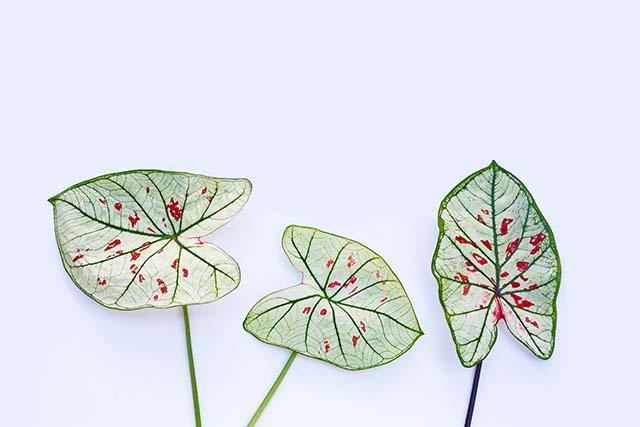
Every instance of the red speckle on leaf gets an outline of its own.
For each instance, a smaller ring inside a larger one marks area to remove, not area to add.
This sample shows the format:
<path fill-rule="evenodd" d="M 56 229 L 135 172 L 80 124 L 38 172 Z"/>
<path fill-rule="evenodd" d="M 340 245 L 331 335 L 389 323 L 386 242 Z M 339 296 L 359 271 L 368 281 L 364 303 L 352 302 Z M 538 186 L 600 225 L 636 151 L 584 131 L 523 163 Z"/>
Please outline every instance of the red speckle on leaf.
<path fill-rule="evenodd" d="M 512 256 L 515 251 L 518 247 L 519 246 L 520 238 L 516 238 L 508 244 L 506 249 L 505 252 L 507 256 Z"/>
<path fill-rule="evenodd" d="M 334 281 L 328 284 L 328 288 L 332 288 L 337 287 L 341 285 L 341 283 L 337 281 Z"/>
<path fill-rule="evenodd" d="M 150 233 L 155 233 L 155 230 L 153 228 L 149 227 L 147 227 L 147 231 L 152 232 Z"/>
<path fill-rule="evenodd" d="M 344 287 L 346 287 L 350 285 L 355 283 L 357 281 L 357 277 L 355 276 L 353 276 L 347 280 L 343 286 Z"/>
<path fill-rule="evenodd" d="M 464 285 L 463 288 L 463 296 L 467 296 L 469 293 L 471 286 L 472 285 Z"/>
<path fill-rule="evenodd" d="M 474 243 L 463 237 L 458 235 L 455 238 L 456 241 L 461 244 L 468 244 L 474 247 L 477 247 Z"/>
<path fill-rule="evenodd" d="M 376 271 L 375 275 L 376 277 L 376 279 L 381 279 L 382 277 L 381 273 L 379 272 L 381 271 Z"/>
<path fill-rule="evenodd" d="M 121 255 L 123 254 L 123 250 L 118 250 L 114 253 L 117 255 Z"/>
<path fill-rule="evenodd" d="M 99 198 L 98 200 L 102 205 L 106 205 L 107 203 L 106 199 L 102 198 Z"/>
<path fill-rule="evenodd" d="M 321 309 L 320 314 L 321 316 L 325 316 L 327 313 L 327 312 L 326 308 L 322 308 L 324 309 Z"/>
<path fill-rule="evenodd" d="M 532 321 L 529 317 L 525 317 L 525 322 L 530 324 L 536 328 L 539 328 L 539 325 L 537 321 Z"/>
<path fill-rule="evenodd" d="M 486 209 L 483 209 L 480 211 L 486 215 L 489 215 L 490 213 L 490 211 Z"/>
<path fill-rule="evenodd" d="M 524 261 L 517 261 L 516 264 L 517 269 L 521 272 L 523 272 L 528 268 L 529 264 L 528 262 Z"/>
<path fill-rule="evenodd" d="M 147 242 L 149 241 L 146 242 L 141 246 L 140 251 L 143 251 L 147 249 L 151 246 L 151 242 Z"/>
<path fill-rule="evenodd" d="M 150 187 L 147 186 L 146 189 L 146 193 L 149 194 L 150 192 Z"/>
<path fill-rule="evenodd" d="M 507 234 L 509 225 L 513 222 L 513 219 L 509 218 L 504 218 L 501 223 L 500 230 L 500 234 L 503 236 Z"/>
<path fill-rule="evenodd" d="M 131 226 L 131 227 L 135 227 L 137 223 L 140 219 L 137 213 L 138 212 L 134 212 L 134 215 L 130 215 L 128 218 L 130 222 Z"/>
<path fill-rule="evenodd" d="M 469 281 L 469 277 L 461 273 L 457 272 L 453 278 L 461 282 L 468 283 Z"/>
<path fill-rule="evenodd" d="M 135 274 L 137 272 L 138 268 L 135 264 L 131 264 L 133 265 L 130 265 L 130 271 Z"/>
<path fill-rule="evenodd" d="M 366 326 L 364 322 L 365 321 L 360 321 L 360 327 L 363 333 L 366 333 Z"/>
<path fill-rule="evenodd" d="M 465 261 L 466 269 L 467 271 L 472 272 L 476 272 L 478 271 L 473 265 L 470 261 Z"/>
<path fill-rule="evenodd" d="M 154 301 L 157 301 L 158 299 L 158 295 L 154 295 L 153 298 Z"/>
<path fill-rule="evenodd" d="M 180 219 L 182 215 L 182 210 L 179 205 L 179 202 L 172 197 L 170 200 L 169 204 L 167 205 L 170 214 L 175 221 L 180 220 Z"/>
<path fill-rule="evenodd" d="M 302 312 L 304 314 L 309 314 L 311 309 L 311 306 L 308 306 L 304 307 L 304 308 Z"/>
<path fill-rule="evenodd" d="M 531 255 L 533 255 L 537 253 L 540 249 L 540 246 L 535 246 L 530 252 Z"/>
<path fill-rule="evenodd" d="M 546 236 L 544 233 L 541 232 L 531 237 L 530 238 L 529 243 L 533 246 L 537 246 L 545 240 Z"/>
<path fill-rule="evenodd" d="M 481 240 L 481 242 L 487 249 L 492 250 L 492 246 L 490 242 L 487 240 Z"/>
<path fill-rule="evenodd" d="M 517 288 L 521 286 L 519 282 L 515 281 L 511 282 L 511 286 L 514 288 Z"/>
<path fill-rule="evenodd" d="M 158 278 L 157 281 L 157 285 L 160 286 L 164 286 L 165 284 L 165 282 L 161 279 Z"/>
<path fill-rule="evenodd" d="M 511 293 L 513 294 L 510 294 L 514 301 L 517 307 L 522 308 L 528 308 L 534 306 L 534 304 L 520 296 L 520 295 Z"/>
<path fill-rule="evenodd" d="M 538 288 L 538 285 L 537 284 L 533 284 L 528 287 L 529 290 L 533 290 Z"/>
<path fill-rule="evenodd" d="M 138 259 L 141 255 L 141 253 L 136 251 L 132 251 L 134 252 L 131 252 L 131 261 L 134 261 Z"/>
<path fill-rule="evenodd" d="M 116 239 L 109 243 L 108 243 L 105 249 L 105 251 L 111 250 L 112 249 L 121 244 L 121 240 L 120 239 Z"/>
<path fill-rule="evenodd" d="M 203 195 L 207 193 L 208 189 L 209 188 L 205 187 L 201 190 L 201 194 Z"/>
<path fill-rule="evenodd" d="M 478 214 L 476 218 L 479 222 L 486 225 L 486 223 L 483 217 L 479 214 Z"/>
<path fill-rule="evenodd" d="M 334 263 L 334 260 L 333 259 L 329 259 L 326 263 L 326 268 L 330 268 Z"/>
<path fill-rule="evenodd" d="M 99 276 L 97 280 L 99 285 L 103 286 L 107 284 L 107 280 L 103 278 L 102 280 Z"/>
<path fill-rule="evenodd" d="M 528 281 L 528 278 L 523 275 L 520 275 L 520 278 L 524 281 Z"/>
<path fill-rule="evenodd" d="M 388 297 L 384 296 L 386 297 L 383 297 L 380 301 L 381 304 L 385 303 L 388 299 Z"/>
<path fill-rule="evenodd" d="M 349 291 L 349 295 L 353 294 L 358 288 L 358 286 L 357 286 L 353 288 L 352 288 L 350 292 Z"/>
<path fill-rule="evenodd" d="M 483 265 L 487 264 L 488 261 L 485 258 L 478 254 L 474 252 L 472 255 L 476 262 L 477 262 L 481 265 Z"/>
<path fill-rule="evenodd" d="M 80 254 L 79 254 L 74 257 L 73 256 L 72 262 L 74 262 L 74 263 L 83 258 L 84 258 L 84 255 Z"/>
<path fill-rule="evenodd" d="M 141 283 L 145 281 L 145 279 L 143 275 L 141 274 L 139 274 L 138 277 L 138 281 Z"/>
<path fill-rule="evenodd" d="M 358 340 L 361 337 L 354 335 L 352 337 L 352 341 L 354 348 L 356 347 Z"/>
<path fill-rule="evenodd" d="M 500 276 L 501 278 L 505 278 L 509 276 L 509 272 L 505 271 L 501 273 Z"/>
<path fill-rule="evenodd" d="M 166 294 L 167 292 L 167 286 L 162 286 L 160 289 L 160 290 L 162 294 Z"/>
<path fill-rule="evenodd" d="M 176 269 L 179 261 L 179 259 L 177 258 L 172 262 L 171 267 L 172 269 Z"/>
<path fill-rule="evenodd" d="M 184 278 L 187 278 L 189 274 L 189 273 L 188 269 L 184 268 L 182 270 L 182 274 Z"/>
<path fill-rule="evenodd" d="M 324 342 L 324 350 L 326 354 L 330 349 L 330 345 L 328 341 L 328 340 L 325 339 Z"/>
<path fill-rule="evenodd" d="M 122 207 L 122 204 L 119 202 L 115 202 L 114 207 L 116 211 L 121 211 Z"/>

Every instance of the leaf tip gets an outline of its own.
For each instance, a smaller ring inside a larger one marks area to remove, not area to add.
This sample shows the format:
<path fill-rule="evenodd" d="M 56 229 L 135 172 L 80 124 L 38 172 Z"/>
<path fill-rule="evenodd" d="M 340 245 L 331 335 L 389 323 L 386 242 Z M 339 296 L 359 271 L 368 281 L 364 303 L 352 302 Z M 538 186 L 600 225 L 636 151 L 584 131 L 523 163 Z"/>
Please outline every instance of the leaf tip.
<path fill-rule="evenodd" d="M 491 164 L 490 162 L 490 167 L 495 169 L 499 168 L 499 167 L 498 163 L 494 160 L 492 160 Z"/>

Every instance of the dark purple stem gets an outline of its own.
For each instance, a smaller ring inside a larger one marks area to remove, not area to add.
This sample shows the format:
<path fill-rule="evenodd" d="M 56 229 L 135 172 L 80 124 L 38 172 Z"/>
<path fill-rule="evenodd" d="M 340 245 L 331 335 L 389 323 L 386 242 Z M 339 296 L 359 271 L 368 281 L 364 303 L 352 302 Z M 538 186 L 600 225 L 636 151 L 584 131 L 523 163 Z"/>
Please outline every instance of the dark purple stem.
<path fill-rule="evenodd" d="M 465 423 L 465 427 L 470 427 L 471 425 L 475 403 L 478 387 L 479 380 L 481 371 L 482 364 L 483 363 L 479 362 L 476 367 L 473 382 L 472 389 L 469 401 Z"/>

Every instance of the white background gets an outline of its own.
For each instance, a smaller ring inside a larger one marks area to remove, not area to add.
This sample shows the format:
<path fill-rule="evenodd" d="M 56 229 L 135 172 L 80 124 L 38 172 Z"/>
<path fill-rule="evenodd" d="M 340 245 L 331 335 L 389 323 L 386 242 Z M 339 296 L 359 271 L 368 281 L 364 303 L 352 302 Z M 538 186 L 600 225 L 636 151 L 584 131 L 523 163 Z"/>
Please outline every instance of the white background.
<path fill-rule="evenodd" d="M 539 361 L 501 327 L 498 340 L 483 369 L 473 426 L 627 426 L 637 422 L 638 348 L 638 144 L 640 140 L 639 8 L 636 1 L 442 2 L 408 1 L 298 1 L 171 2 L 161 1 L 21 1 L 0 5 L 0 142 L 2 146 L 2 268 L 0 424 L 4 426 L 193 426 L 193 417 L 180 309 L 121 312 L 106 310 L 83 295 L 64 273 L 55 244 L 48 197 L 77 182 L 104 173 L 137 168 L 159 168 L 252 179 L 254 194 L 239 216 L 210 238 L 237 259 L 242 269 L 242 286 L 221 301 L 190 309 L 204 426 L 244 426 L 288 357 L 287 351 L 260 343 L 240 327 L 247 310 L 265 293 L 296 283 L 299 276 L 280 251 L 280 233 L 290 223 L 312 225 L 362 241 L 384 256 L 403 282 L 426 333 L 407 354 L 389 366 L 353 373 L 299 356 L 262 418 L 260 426 L 462 426 L 473 372 L 459 365 L 428 266 L 437 236 L 436 209 L 443 196 L 464 177 L 495 159 L 526 183 L 555 231 L 563 266 L 556 351 L 550 361 Z"/>

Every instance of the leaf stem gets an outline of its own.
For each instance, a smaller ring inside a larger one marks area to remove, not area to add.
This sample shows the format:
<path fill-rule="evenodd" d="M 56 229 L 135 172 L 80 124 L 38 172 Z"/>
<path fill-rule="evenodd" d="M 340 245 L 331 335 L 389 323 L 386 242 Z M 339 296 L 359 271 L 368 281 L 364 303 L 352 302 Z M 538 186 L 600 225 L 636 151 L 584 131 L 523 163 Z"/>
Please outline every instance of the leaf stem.
<path fill-rule="evenodd" d="M 275 393 L 288 371 L 293 361 L 297 355 L 297 352 L 292 352 L 279 375 L 266 395 L 258 408 L 249 422 L 248 427 L 254 427 L 262 413 Z"/>
<path fill-rule="evenodd" d="M 182 305 L 185 328 L 186 341 L 189 363 L 191 385 L 194 411 L 195 423 L 196 427 L 202 427 L 201 419 L 199 401 L 194 362 L 192 349 L 191 336 L 189 317 L 187 305 L 183 306 Z"/>
<path fill-rule="evenodd" d="M 476 398 L 478 387 L 481 370 L 482 362 L 481 362 L 476 365 L 476 367 L 473 382 L 472 389 L 469 401 L 465 423 L 465 427 L 470 427 L 471 425 Z"/>

